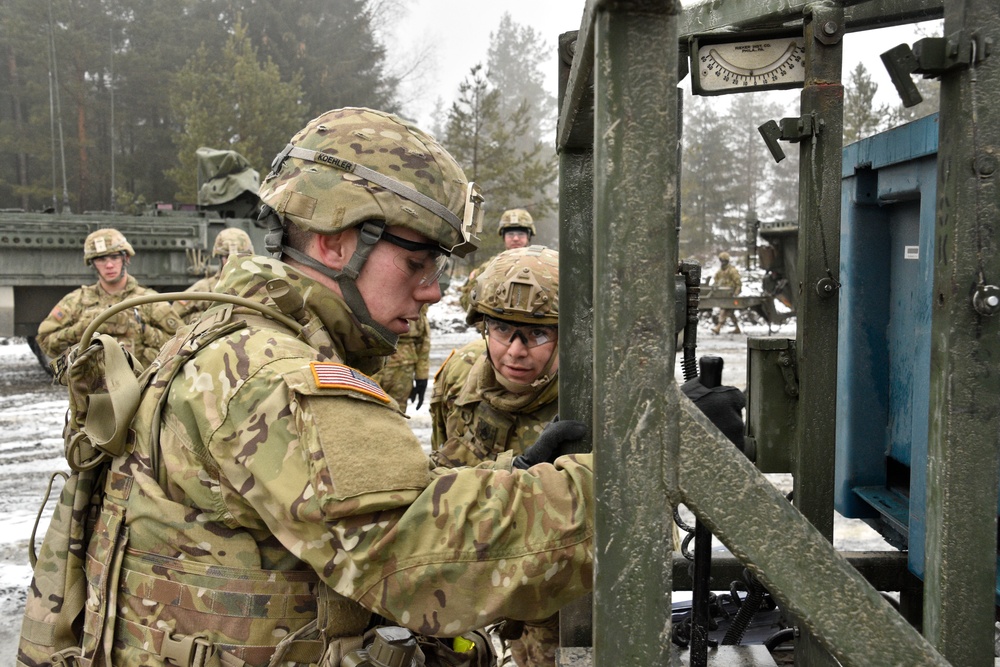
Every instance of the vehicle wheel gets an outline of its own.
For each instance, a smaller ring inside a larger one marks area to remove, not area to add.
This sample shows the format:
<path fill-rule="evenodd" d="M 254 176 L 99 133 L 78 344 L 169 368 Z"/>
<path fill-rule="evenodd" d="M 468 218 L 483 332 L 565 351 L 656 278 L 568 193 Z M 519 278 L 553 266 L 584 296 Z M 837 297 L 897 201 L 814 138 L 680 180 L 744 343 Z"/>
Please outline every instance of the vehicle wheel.
<path fill-rule="evenodd" d="M 35 336 L 28 336 L 26 339 L 29 348 L 35 356 L 41 366 L 49 376 L 53 376 L 53 371 L 50 365 L 51 360 L 41 349 L 37 341 Z"/>

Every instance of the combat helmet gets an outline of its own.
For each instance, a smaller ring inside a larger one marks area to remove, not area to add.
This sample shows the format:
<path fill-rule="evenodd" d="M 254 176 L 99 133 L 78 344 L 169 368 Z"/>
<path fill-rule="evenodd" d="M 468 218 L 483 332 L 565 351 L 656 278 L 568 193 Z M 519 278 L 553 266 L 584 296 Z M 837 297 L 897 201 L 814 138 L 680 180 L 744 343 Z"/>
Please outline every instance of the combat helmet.
<path fill-rule="evenodd" d="M 538 234 L 532 218 L 528 210 L 518 208 L 506 210 L 501 216 L 498 226 L 498 233 L 502 238 L 507 230 L 518 229 L 523 229 L 528 230 L 531 236 Z"/>
<path fill-rule="evenodd" d="M 533 324 L 557 325 L 559 308 L 558 283 L 558 252 L 543 246 L 533 245 L 505 251 L 496 256 L 476 279 L 476 284 L 472 292 L 472 305 L 467 314 L 467 322 L 471 325 L 487 316 L 514 322 Z"/>
<path fill-rule="evenodd" d="M 213 256 L 227 257 L 231 254 L 238 253 L 253 253 L 254 251 L 251 239 L 247 233 L 243 230 L 238 228 L 231 227 L 221 230 L 214 241 L 213 250 Z"/>
<path fill-rule="evenodd" d="M 94 231 L 87 236 L 84 243 L 84 256 L 85 264 L 89 266 L 95 258 L 124 252 L 129 258 L 135 255 L 134 249 L 121 232 L 112 228 L 105 228 Z"/>
<path fill-rule="evenodd" d="M 726 263 L 730 261 L 730 256 L 728 252 L 723 251 L 719 253 L 718 258 L 722 263 Z"/>
<path fill-rule="evenodd" d="M 382 239 L 387 227 L 402 226 L 429 238 L 433 243 L 402 246 L 430 250 L 438 257 L 438 270 L 443 270 L 447 255 L 463 256 L 477 248 L 475 234 L 481 230 L 483 197 L 475 184 L 468 181 L 458 163 L 433 138 L 408 121 L 385 112 L 353 107 L 328 111 L 309 122 L 276 157 L 258 193 L 263 204 L 259 220 L 267 222 L 266 250 L 278 260 L 283 254 L 337 281 L 346 302 L 362 325 L 395 347 L 397 336 L 372 319 L 355 281 L 376 243 Z M 359 226 L 358 246 L 342 271 L 332 269 L 284 243 L 284 222 L 315 233 L 331 234 Z M 400 245 L 400 240 L 386 236 L 385 240 Z"/>

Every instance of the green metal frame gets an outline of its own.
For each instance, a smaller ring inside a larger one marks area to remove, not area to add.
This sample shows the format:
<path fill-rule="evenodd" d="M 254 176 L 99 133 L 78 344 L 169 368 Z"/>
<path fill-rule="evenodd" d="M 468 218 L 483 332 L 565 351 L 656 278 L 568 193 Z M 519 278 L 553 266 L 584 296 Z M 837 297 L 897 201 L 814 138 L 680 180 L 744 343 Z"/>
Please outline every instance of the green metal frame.
<path fill-rule="evenodd" d="M 999 54 L 984 58 L 986 39 L 1000 45 L 1000 24 L 992 0 L 873 0 L 869 1 L 717 0 L 682 11 L 678 1 L 587 0 L 575 42 L 565 35 L 559 48 L 570 67 L 562 72 L 557 145 L 561 169 L 562 318 L 575 339 L 561 348 L 561 413 L 592 424 L 597 504 L 593 629 L 587 628 L 586 613 L 563 614 L 563 644 L 576 647 L 590 629 L 593 638 L 593 665 L 670 665 L 670 600 L 674 583 L 684 585 L 671 551 L 669 504 L 684 502 L 734 554 L 739 563 L 758 575 L 804 631 L 797 644 L 796 665 L 993 665 L 993 582 L 995 574 L 997 489 L 1000 487 L 1000 315 L 980 315 L 971 306 L 976 285 L 995 284 L 999 275 L 997 151 L 1000 144 Z M 848 559 L 831 545 L 839 254 L 843 33 L 878 26 L 945 17 L 945 35 L 970 36 L 981 47 L 975 67 L 946 71 L 943 79 L 932 382 L 927 562 L 923 636 L 877 592 L 889 585 L 913 593 L 921 588 L 903 568 L 899 557 L 853 554 Z M 691 33 L 760 29 L 799 21 L 809 44 L 801 113 L 819 129 L 801 142 L 797 363 L 800 378 L 794 477 L 795 505 L 790 504 L 679 392 L 673 380 L 674 318 L 669 286 L 676 258 L 679 51 Z M 677 44 L 677 49 L 651 49 L 651 45 Z"/>

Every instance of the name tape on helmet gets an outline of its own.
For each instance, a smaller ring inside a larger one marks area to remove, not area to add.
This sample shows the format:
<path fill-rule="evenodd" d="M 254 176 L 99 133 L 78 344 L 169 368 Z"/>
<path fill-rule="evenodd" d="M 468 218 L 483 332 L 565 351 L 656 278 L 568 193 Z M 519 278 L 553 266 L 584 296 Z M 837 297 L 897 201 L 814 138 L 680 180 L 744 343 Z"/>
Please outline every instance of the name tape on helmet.
<path fill-rule="evenodd" d="M 462 241 L 446 251 L 450 254 L 455 253 L 461 256 L 476 248 L 471 228 L 477 221 L 481 230 L 483 198 L 477 186 L 471 182 L 467 185 L 465 207 L 465 220 L 461 219 L 444 205 L 391 177 L 349 160 L 318 151 L 297 147 L 289 143 L 276 157 L 271 166 L 273 175 L 278 171 L 287 157 L 291 157 L 330 166 L 357 175 L 418 205 L 445 221 L 460 234 Z"/>

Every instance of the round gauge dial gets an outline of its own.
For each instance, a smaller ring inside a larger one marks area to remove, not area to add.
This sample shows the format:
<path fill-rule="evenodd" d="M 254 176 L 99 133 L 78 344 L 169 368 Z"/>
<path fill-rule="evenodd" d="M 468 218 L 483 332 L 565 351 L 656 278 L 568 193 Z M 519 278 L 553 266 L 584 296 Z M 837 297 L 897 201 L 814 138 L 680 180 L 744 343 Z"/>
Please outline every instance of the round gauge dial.
<path fill-rule="evenodd" d="M 747 91 L 800 87 L 805 80 L 803 37 L 782 37 L 739 42 L 728 42 L 700 43 L 696 40 L 692 52 L 695 61 L 692 65 L 692 89 L 697 94 L 708 95 Z"/>

